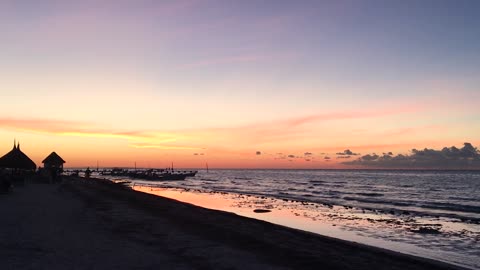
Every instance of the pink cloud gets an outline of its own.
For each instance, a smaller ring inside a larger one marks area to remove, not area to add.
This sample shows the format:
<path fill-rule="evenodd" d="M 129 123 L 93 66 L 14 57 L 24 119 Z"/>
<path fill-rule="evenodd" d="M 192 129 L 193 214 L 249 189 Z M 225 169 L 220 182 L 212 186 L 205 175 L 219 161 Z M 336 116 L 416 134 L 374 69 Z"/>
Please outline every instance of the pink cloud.
<path fill-rule="evenodd" d="M 42 17 L 25 25 L 25 30 L 17 34 L 26 40 L 34 40 L 35 44 L 49 48 L 53 46 L 80 46 L 84 47 L 91 44 L 93 48 L 103 44 L 121 46 L 120 42 L 129 44 L 133 43 L 138 44 L 147 40 L 151 42 L 152 31 L 155 26 L 153 20 L 167 16 L 174 16 L 191 11 L 201 0 L 155 1 L 144 4 L 127 0 L 106 0 L 100 1 L 86 0 L 84 1 L 51 1 L 52 8 L 49 16 Z"/>
<path fill-rule="evenodd" d="M 129 144 L 130 147 L 145 149 L 151 149 L 170 150 L 201 150 L 204 148 L 198 147 L 194 147 L 177 145 L 159 144 L 139 143 Z"/>
<path fill-rule="evenodd" d="M 177 132 L 188 134 L 192 134 L 193 137 L 198 136 L 205 138 L 216 138 L 219 144 L 223 143 L 233 145 L 244 147 L 250 145 L 275 144 L 273 143 L 284 144 L 294 143 L 300 140 L 311 140 L 321 137 L 323 134 L 312 130 L 309 125 L 333 121 L 341 121 L 355 119 L 363 119 L 378 118 L 417 112 L 423 109 L 409 106 L 392 108 L 362 111 L 358 110 L 335 112 L 320 113 L 283 119 L 277 119 L 270 121 L 258 122 L 240 126 L 211 128 L 196 130 L 186 130 Z"/>
<path fill-rule="evenodd" d="M 69 121 L 61 120 L 45 119 L 25 118 L 20 119 L 18 118 L 0 118 L 0 127 L 6 128 L 28 130 L 49 130 L 54 132 L 61 131 L 68 131 L 75 130 L 73 127 L 85 126 L 87 124 L 80 122 Z"/>
<path fill-rule="evenodd" d="M 63 120 L 45 119 L 25 118 L 21 119 L 17 118 L 0 118 L 0 128 L 16 130 L 37 133 L 43 133 L 56 135 L 79 136 L 105 137 L 131 139 L 140 138 L 151 138 L 153 135 L 139 131 L 130 131 L 124 132 L 120 131 L 116 132 L 106 131 L 101 129 L 94 125 L 82 122 L 69 121 Z"/>
<path fill-rule="evenodd" d="M 442 126 L 438 125 L 428 125 L 426 126 L 406 127 L 393 130 L 386 131 L 386 132 L 380 135 L 380 136 L 391 137 L 399 136 L 416 134 L 427 131 L 437 131 L 439 132 L 445 130 L 446 128 Z"/>
<path fill-rule="evenodd" d="M 202 67 L 230 63 L 236 63 L 255 62 L 264 59 L 269 58 L 264 56 L 258 55 L 245 55 L 243 56 L 236 56 L 220 58 L 205 60 L 184 64 L 180 66 L 180 69 L 186 69 L 198 67 Z"/>
<path fill-rule="evenodd" d="M 298 141 L 310 141 L 314 138 L 320 138 L 322 134 L 312 130 L 308 125 L 330 121 L 343 121 L 349 119 L 361 119 L 376 118 L 414 112 L 418 111 L 419 109 L 406 106 L 381 110 L 376 110 L 329 112 L 269 121 L 253 123 L 240 126 L 182 130 L 106 130 L 99 125 L 95 124 L 61 120 L 0 118 L 0 128 L 17 130 L 29 132 L 50 134 L 60 136 L 67 136 L 124 139 L 130 147 L 141 148 L 170 150 L 177 149 L 197 149 L 201 148 L 218 149 L 222 148 L 229 151 L 250 151 L 249 148 L 259 145 L 278 145 L 278 147 L 291 147 L 292 143 L 296 145 Z M 382 138 L 386 136 L 396 136 L 418 131 L 414 128 L 408 127 L 398 130 L 388 131 L 389 135 L 383 134 Z M 426 128 L 437 128 L 432 126 Z"/>
<path fill-rule="evenodd" d="M 376 118 L 384 117 L 394 115 L 417 112 L 423 110 L 423 109 L 419 107 L 409 106 L 401 106 L 403 107 L 389 108 L 383 108 L 375 109 L 343 111 L 322 113 L 308 115 L 279 120 L 273 122 L 271 123 L 277 126 L 295 127 L 311 123 L 323 121 L 333 121 L 351 119 Z"/>
<path fill-rule="evenodd" d="M 188 69 L 200 67 L 213 66 L 228 64 L 243 63 L 248 63 L 265 61 L 276 60 L 289 59 L 295 57 L 296 54 L 287 52 L 280 53 L 253 53 L 229 56 L 206 59 L 188 63 L 183 64 L 178 67 L 180 69 Z"/>

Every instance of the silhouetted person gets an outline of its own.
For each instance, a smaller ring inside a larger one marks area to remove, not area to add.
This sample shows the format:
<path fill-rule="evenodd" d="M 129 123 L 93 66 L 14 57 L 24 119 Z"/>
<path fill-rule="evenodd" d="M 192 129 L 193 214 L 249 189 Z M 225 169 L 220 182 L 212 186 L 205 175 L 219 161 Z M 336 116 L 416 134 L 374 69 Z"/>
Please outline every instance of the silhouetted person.
<path fill-rule="evenodd" d="M 85 172 L 85 178 L 90 178 L 91 172 L 91 170 L 89 168 L 89 166 Z"/>

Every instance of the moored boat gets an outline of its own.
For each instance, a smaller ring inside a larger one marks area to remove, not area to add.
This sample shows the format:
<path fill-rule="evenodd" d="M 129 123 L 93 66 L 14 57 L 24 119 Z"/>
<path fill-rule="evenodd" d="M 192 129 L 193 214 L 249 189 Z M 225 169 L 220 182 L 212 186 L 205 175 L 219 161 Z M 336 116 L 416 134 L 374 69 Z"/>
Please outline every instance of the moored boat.
<path fill-rule="evenodd" d="M 193 177 L 196 175 L 197 171 L 177 171 L 169 170 L 171 171 L 161 170 L 156 170 L 150 169 L 150 170 L 131 172 L 128 177 L 139 179 L 151 181 L 156 181 L 179 180 L 184 180 L 188 177 Z"/>

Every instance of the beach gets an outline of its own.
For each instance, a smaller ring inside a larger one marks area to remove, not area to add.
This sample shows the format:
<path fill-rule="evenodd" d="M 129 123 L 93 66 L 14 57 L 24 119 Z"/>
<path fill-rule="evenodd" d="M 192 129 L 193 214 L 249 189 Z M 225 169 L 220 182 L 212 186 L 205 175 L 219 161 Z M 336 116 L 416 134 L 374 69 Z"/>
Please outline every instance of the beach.
<path fill-rule="evenodd" d="M 105 181 L 76 178 L 67 178 L 60 184 L 28 184 L 0 197 L 0 209 L 2 216 L 0 235 L 2 269 L 151 269 L 155 268 L 168 269 L 461 269 L 448 264 L 318 235 L 228 213 L 206 209 L 173 200 L 129 190 Z"/>
<path fill-rule="evenodd" d="M 480 269 L 480 209 L 478 193 L 480 173 L 465 171 L 436 171 L 328 170 L 226 170 L 200 171 L 195 177 L 180 181 L 144 181 L 140 179 L 128 179 L 135 190 L 181 201 L 210 209 L 232 212 L 236 214 L 318 234 L 377 247 L 475 269 Z M 254 209 L 267 209 L 269 213 L 255 213 Z M 109 177 L 113 181 L 128 180 L 121 177 Z"/>

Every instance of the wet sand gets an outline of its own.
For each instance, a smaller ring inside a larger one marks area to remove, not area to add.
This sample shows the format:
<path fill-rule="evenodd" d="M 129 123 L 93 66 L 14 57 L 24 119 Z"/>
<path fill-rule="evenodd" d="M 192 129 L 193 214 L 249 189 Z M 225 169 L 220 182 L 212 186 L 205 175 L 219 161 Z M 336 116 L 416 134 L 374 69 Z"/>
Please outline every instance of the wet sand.
<path fill-rule="evenodd" d="M 76 178 L 70 178 L 58 185 L 32 184 L 17 188 L 10 194 L 0 195 L 0 264 L 2 269 L 232 269 L 462 269 L 457 267 L 434 261 L 322 236 L 228 213 L 206 209 L 169 199 L 121 188 L 116 185 L 97 180 L 87 180 Z"/>

